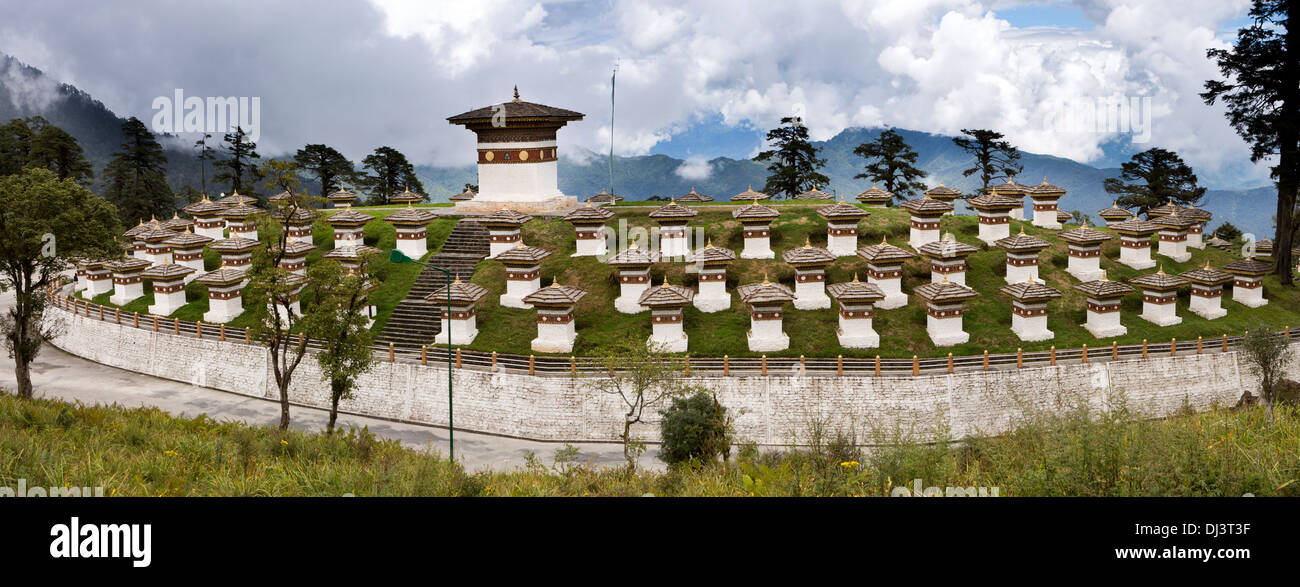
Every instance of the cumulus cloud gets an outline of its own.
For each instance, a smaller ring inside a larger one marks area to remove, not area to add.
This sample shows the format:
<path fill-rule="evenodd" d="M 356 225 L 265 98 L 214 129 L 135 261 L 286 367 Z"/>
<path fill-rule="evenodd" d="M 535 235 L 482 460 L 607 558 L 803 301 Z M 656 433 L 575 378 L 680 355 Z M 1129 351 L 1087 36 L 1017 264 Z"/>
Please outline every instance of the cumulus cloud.
<path fill-rule="evenodd" d="M 125 115 L 147 116 L 151 98 L 185 87 L 186 95 L 262 95 L 264 151 L 289 151 L 307 142 L 330 142 L 357 159 L 382 144 L 400 148 L 418 163 L 467 164 L 473 157 L 473 134 L 445 123 L 446 116 L 505 100 L 516 83 L 524 99 L 582 111 L 587 118 L 561 131 L 561 142 L 603 153 L 610 143 L 610 73 L 618 63 L 615 150 L 622 155 L 645 154 L 704 113 L 719 115 L 724 124 L 772 128 L 783 116 L 802 115 L 814 139 L 826 139 L 848 126 L 890 125 L 950 135 L 971 127 L 997 128 L 1024 149 L 1087 161 L 1101 157 L 1103 145 L 1131 136 L 1110 128 L 1062 129 L 1061 111 L 1118 97 L 1150 97 L 1150 145 L 1178 149 L 1199 171 L 1240 164 L 1246 147 L 1223 119 L 1221 107 L 1206 107 L 1197 95 L 1204 80 L 1217 76 L 1205 49 L 1227 45 L 1215 32 L 1247 11 L 1250 0 L 1080 0 L 1076 4 L 1094 25 L 1091 29 L 1013 26 L 998 12 L 1029 0 L 811 0 L 806 2 L 758 3 L 736 0 L 487 0 L 471 3 L 383 0 L 341 2 L 311 12 L 284 0 L 264 0 L 239 10 L 191 2 L 180 7 L 157 0 L 124 11 L 109 6 L 0 0 L 8 17 L 0 26 L 0 48 L 85 89 Z M 698 163 L 682 166 L 683 174 L 704 170 Z"/>
<path fill-rule="evenodd" d="M 707 179 L 713 173 L 713 166 L 706 156 L 693 156 L 688 158 L 678 167 L 674 171 L 675 174 L 684 179 L 695 181 Z"/>

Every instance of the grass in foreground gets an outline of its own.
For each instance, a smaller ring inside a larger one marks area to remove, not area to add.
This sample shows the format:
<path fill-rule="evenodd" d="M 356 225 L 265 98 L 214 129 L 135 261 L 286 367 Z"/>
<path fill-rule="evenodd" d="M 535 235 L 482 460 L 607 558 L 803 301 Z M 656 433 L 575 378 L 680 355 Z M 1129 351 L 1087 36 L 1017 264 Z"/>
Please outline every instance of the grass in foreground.
<path fill-rule="evenodd" d="M 919 478 L 925 487 L 997 487 L 1000 496 L 1239 496 L 1243 494 L 1300 496 L 1300 415 L 1294 406 L 1280 406 L 1271 424 L 1263 409 L 1219 410 L 1152 421 L 1130 422 L 1124 409 L 1104 416 L 1079 411 L 1027 420 L 1004 438 L 921 445 L 896 434 L 863 434 L 813 425 L 811 437 L 799 439 L 800 448 L 761 452 L 751 445 L 742 447 L 730 462 L 629 475 L 620 468 L 598 468 L 581 463 L 569 447 L 558 448 L 553 459 L 535 458 L 516 471 L 467 474 L 435 453 L 411 450 L 356 430 L 333 437 L 216 421 L 206 417 L 175 418 L 157 409 L 72 404 L 51 400 L 24 400 L 0 394 L 0 486 L 14 487 L 24 478 L 27 486 L 103 486 L 105 496 L 338 496 L 344 494 L 406 496 L 735 496 L 885 496 Z M 897 443 L 867 452 L 853 446 L 859 442 Z"/>

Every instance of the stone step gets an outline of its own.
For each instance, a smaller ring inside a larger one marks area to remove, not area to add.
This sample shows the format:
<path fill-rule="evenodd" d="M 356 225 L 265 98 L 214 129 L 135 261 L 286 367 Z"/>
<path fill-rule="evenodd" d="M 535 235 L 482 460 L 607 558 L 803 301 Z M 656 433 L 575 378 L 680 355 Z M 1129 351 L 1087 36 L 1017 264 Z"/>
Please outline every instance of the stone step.
<path fill-rule="evenodd" d="M 441 330 L 440 314 L 436 305 L 425 301 L 427 296 L 446 284 L 446 276 L 440 271 L 427 267 L 422 270 L 404 299 L 398 303 L 377 339 L 382 344 L 391 343 L 396 349 L 409 350 L 418 350 L 422 345 L 429 344 Z M 489 251 L 488 231 L 475 221 L 467 219 L 458 222 L 440 250 L 429 258 L 428 264 L 446 268 L 463 281 L 468 281 L 474 273 L 477 263 L 486 257 Z"/>

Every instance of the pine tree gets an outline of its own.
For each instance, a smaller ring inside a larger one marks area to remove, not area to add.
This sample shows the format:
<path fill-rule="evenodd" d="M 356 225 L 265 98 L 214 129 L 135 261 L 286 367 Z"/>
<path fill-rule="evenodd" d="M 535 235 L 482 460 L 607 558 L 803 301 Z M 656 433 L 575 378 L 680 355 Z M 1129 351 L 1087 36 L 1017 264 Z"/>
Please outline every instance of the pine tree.
<path fill-rule="evenodd" d="M 300 168 L 314 175 L 321 186 L 320 196 L 325 196 L 335 191 L 341 186 L 341 182 L 356 183 L 357 174 L 354 164 L 338 151 L 324 144 L 310 144 L 296 151 L 294 159 Z"/>
<path fill-rule="evenodd" d="M 93 166 L 86 159 L 82 148 L 73 136 L 59 127 L 52 125 L 44 125 L 32 138 L 28 164 L 50 169 L 61 179 L 70 179 L 84 185 L 94 176 Z"/>
<path fill-rule="evenodd" d="M 855 175 L 855 178 L 864 178 L 883 185 L 885 190 L 893 192 L 898 199 L 907 200 L 915 193 L 919 193 L 925 191 L 925 184 L 918 180 L 927 176 L 926 172 L 916 167 L 918 155 L 894 129 L 886 129 L 874 141 L 862 144 L 854 149 L 854 153 L 866 159 L 865 172 Z"/>
<path fill-rule="evenodd" d="M 194 145 L 199 151 L 195 158 L 200 162 L 201 178 L 201 193 L 207 195 L 206 172 L 207 162 L 215 159 L 215 155 L 208 142 L 213 135 L 205 133 L 202 138 L 196 141 Z"/>
<path fill-rule="evenodd" d="M 391 196 L 408 189 L 413 192 L 427 196 L 422 184 L 416 175 L 413 166 L 402 153 L 388 146 L 383 146 L 376 149 L 374 153 L 363 160 L 363 168 L 371 173 L 359 179 L 359 185 L 370 194 L 372 204 L 387 204 Z"/>
<path fill-rule="evenodd" d="M 765 184 L 764 191 L 775 197 L 792 197 L 813 188 L 829 184 L 829 178 L 818 171 L 825 163 L 825 159 L 817 158 L 817 149 L 810 143 L 807 129 L 799 118 L 787 117 L 781 119 L 781 126 L 768 132 L 765 139 L 773 143 L 774 149 L 761 152 L 754 160 L 760 162 L 772 161 L 767 168 L 770 173 Z"/>
<path fill-rule="evenodd" d="M 233 133 L 224 134 L 222 148 L 229 157 L 216 162 L 213 166 L 224 170 L 214 175 L 215 180 L 221 182 L 229 182 L 232 192 L 243 192 L 251 195 L 257 179 L 256 166 L 255 161 L 262 157 L 256 152 L 257 144 L 247 139 L 247 134 L 238 125 Z"/>
<path fill-rule="evenodd" d="M 166 159 L 162 148 L 153 135 L 139 119 L 132 117 L 121 126 L 124 137 L 121 152 L 116 153 L 105 168 L 104 175 L 107 185 L 104 197 L 116 206 L 121 219 L 128 225 L 139 219 L 154 217 L 169 217 L 175 210 L 175 196 L 166 181 L 165 171 Z"/>
<path fill-rule="evenodd" d="M 1290 12 L 1295 0 L 1255 0 L 1250 16 L 1254 23 L 1239 30 L 1236 42 L 1231 49 L 1210 49 L 1206 56 L 1215 61 L 1224 79 L 1207 81 L 1201 97 L 1210 105 L 1222 98 L 1227 108 L 1226 116 L 1234 128 L 1251 146 L 1251 161 L 1256 162 L 1266 159 L 1277 160 L 1271 171 L 1277 187 L 1277 199 L 1274 253 L 1277 273 L 1283 286 L 1292 284 L 1292 244 L 1297 190 L 1300 186 L 1300 23 L 1291 21 Z"/>
<path fill-rule="evenodd" d="M 32 140 L 34 134 L 27 120 L 14 118 L 0 128 L 0 176 L 19 174 L 29 161 Z"/>
<path fill-rule="evenodd" d="M 1176 153 L 1160 148 L 1153 148 L 1134 155 L 1130 161 L 1122 164 L 1120 178 L 1107 178 L 1104 182 L 1104 188 L 1108 193 L 1117 195 L 1116 204 L 1123 208 L 1137 208 L 1137 215 L 1143 215 L 1150 209 L 1172 202 L 1183 207 L 1198 203 L 1204 196 L 1206 188 L 1197 185 L 1197 178 L 1192 169 Z"/>
<path fill-rule="evenodd" d="M 986 193 L 989 187 L 995 180 L 1012 178 L 1019 174 L 1023 168 L 1019 162 L 1020 154 L 1016 148 L 1007 141 L 1002 140 L 1004 135 L 998 132 L 986 129 L 962 129 L 962 133 L 969 136 L 952 138 L 954 143 L 975 159 L 975 164 L 962 172 L 964 178 L 979 173 L 982 186 L 979 193 Z"/>

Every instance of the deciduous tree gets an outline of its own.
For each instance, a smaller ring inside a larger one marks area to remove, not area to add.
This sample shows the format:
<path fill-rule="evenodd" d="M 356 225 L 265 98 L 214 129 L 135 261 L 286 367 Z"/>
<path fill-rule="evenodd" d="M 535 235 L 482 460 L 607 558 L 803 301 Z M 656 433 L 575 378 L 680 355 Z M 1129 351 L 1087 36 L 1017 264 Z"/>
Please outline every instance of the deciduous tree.
<path fill-rule="evenodd" d="M 121 231 L 114 206 L 71 179 L 60 179 L 48 169 L 30 168 L 19 174 L 0 178 L 0 235 L 0 291 L 14 291 L 15 302 L 0 322 L 8 351 L 14 360 L 18 394 L 23 397 L 32 397 L 30 366 L 40 350 L 44 337 L 52 334 L 43 318 L 47 305 L 46 288 L 59 282 L 58 274 L 68 267 L 70 261 L 79 257 L 101 259 L 119 257 L 122 250 L 117 238 Z"/>

